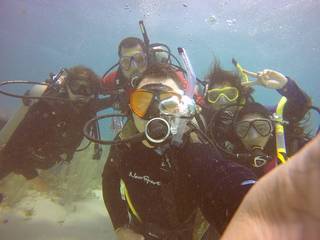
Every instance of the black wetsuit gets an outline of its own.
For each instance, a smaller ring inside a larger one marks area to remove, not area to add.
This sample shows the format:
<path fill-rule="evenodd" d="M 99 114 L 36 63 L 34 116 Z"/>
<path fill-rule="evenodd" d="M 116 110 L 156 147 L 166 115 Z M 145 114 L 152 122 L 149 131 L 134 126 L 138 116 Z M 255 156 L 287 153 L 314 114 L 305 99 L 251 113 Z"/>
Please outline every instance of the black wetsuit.
<path fill-rule="evenodd" d="M 287 76 L 288 81 L 286 85 L 281 89 L 277 90 L 281 95 L 286 97 L 287 99 L 287 104 L 286 102 L 283 112 L 285 121 L 286 120 L 296 122 L 302 120 L 305 115 L 310 108 L 311 106 L 311 102 L 310 97 L 299 88 L 295 81 L 288 77 Z"/>
<path fill-rule="evenodd" d="M 112 146 L 103 174 L 103 194 L 105 203 L 115 229 L 129 223 L 128 213 L 125 201 L 121 200 L 120 187 L 120 178 L 124 181 L 134 207 L 142 220 L 142 224 L 134 218 L 135 224 L 142 234 L 144 226 L 151 225 L 156 226 L 160 229 L 175 230 L 172 224 L 172 218 L 178 219 L 180 223 L 185 222 L 199 206 L 203 214 L 209 222 L 214 224 L 221 232 L 224 228 L 245 194 L 254 182 L 255 176 L 251 171 L 230 161 L 218 160 L 207 144 L 188 143 L 181 149 L 170 149 L 165 155 L 161 155 L 139 143 L 130 146 L 124 145 Z M 162 189 L 167 189 L 168 184 L 174 184 L 170 195 Z M 168 198 L 173 200 L 172 208 L 168 203 Z M 185 235 L 183 239 L 190 239 L 190 236 Z"/>
<path fill-rule="evenodd" d="M 41 100 L 31 106 L 29 111 L 26 115 L 13 134 L 0 154 L 0 179 L 12 172 L 23 175 L 25 178 L 30 179 L 36 177 L 38 174 L 36 169 L 47 169 L 61 161 L 68 161 L 72 159 L 74 153 L 83 139 L 83 129 L 84 125 L 87 121 L 95 116 L 96 112 L 106 107 L 111 106 L 107 99 L 102 101 L 94 100 L 82 106 L 76 106 L 71 101 L 63 101 Z M 47 96 L 57 96 L 63 98 L 67 98 L 66 94 L 60 94 L 50 89 L 44 94 Z"/>

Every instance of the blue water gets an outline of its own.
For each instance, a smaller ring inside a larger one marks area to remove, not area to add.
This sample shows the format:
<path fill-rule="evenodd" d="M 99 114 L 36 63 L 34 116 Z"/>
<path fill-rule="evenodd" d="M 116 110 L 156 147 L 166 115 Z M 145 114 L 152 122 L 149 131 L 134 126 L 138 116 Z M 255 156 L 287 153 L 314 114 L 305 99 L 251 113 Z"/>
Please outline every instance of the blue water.
<path fill-rule="evenodd" d="M 117 60 L 117 45 L 122 38 L 129 36 L 141 37 L 138 22 L 143 19 L 152 42 L 160 42 L 168 44 L 174 53 L 179 45 L 186 48 L 198 77 L 203 78 L 208 70 L 214 57 L 218 57 L 225 68 L 232 70 L 231 58 L 235 57 L 245 68 L 256 71 L 268 68 L 275 69 L 295 79 L 298 83 L 313 99 L 316 104 L 320 103 L 318 70 L 320 65 L 320 15 L 320 0 L 272 0 L 268 1 L 258 0 L 223 1 L 209 0 L 194 1 L 170 0 L 165 1 L 145 0 L 131 0 L 123 1 L 99 0 L 87 1 L 81 0 L 57 1 L 41 0 L 0 0 L 0 80 L 31 80 L 44 81 L 50 72 L 56 72 L 62 67 L 68 67 L 78 64 L 85 64 L 101 75 Z M 258 101 L 269 104 L 275 104 L 280 97 L 275 91 L 258 88 L 255 95 Z M 0 111 L 10 114 L 20 104 L 18 100 L 0 96 Z M 216 22 L 205 21 L 211 16 L 215 16 Z"/>
<path fill-rule="evenodd" d="M 210 0 L 194 1 L 169 0 L 165 1 L 129 0 L 125 1 L 97 0 L 92 1 L 76 0 L 63 1 L 25 0 L 1 0 L 0 5 L 0 80 L 19 79 L 43 81 L 48 73 L 58 71 L 60 67 L 81 64 L 91 67 L 99 74 L 103 74 L 107 67 L 117 60 L 117 46 L 120 40 L 127 36 L 141 36 L 138 24 L 139 19 L 144 21 L 152 42 L 162 42 L 168 44 L 175 53 L 178 45 L 186 48 L 198 76 L 202 78 L 208 70 L 214 55 L 219 58 L 225 68 L 233 69 L 230 58 L 235 57 L 244 67 L 255 71 L 269 68 L 277 70 L 296 79 L 298 83 L 313 98 L 315 103 L 320 103 L 318 72 L 320 61 L 320 15 L 320 1 L 305 0 L 277 1 L 248 0 L 234 1 L 214 1 Z M 256 95 L 258 100 L 276 102 L 278 96 L 276 92 L 259 88 Z M 11 99 L 1 96 L 1 108 L 15 107 Z M 216 18 L 216 24 L 204 21 L 213 14 Z"/>
<path fill-rule="evenodd" d="M 159 42 L 168 44 L 175 54 L 178 46 L 186 49 L 198 77 L 203 78 L 207 73 L 214 58 L 218 58 L 226 69 L 235 70 L 230 60 L 234 56 L 247 70 L 256 71 L 268 68 L 276 70 L 295 79 L 299 86 L 311 96 L 315 105 L 320 105 L 320 81 L 319 77 L 320 61 L 320 0 L 170 0 L 54 0 L 0 0 L 0 82 L 7 80 L 21 80 L 44 81 L 50 72 L 58 72 L 61 67 L 70 67 L 81 63 L 93 69 L 100 76 L 117 61 L 117 46 L 121 39 L 130 36 L 141 37 L 138 21 L 144 20 L 151 42 Z M 113 234 L 111 224 L 106 222 L 105 209 L 102 199 L 96 201 L 93 205 L 100 205 L 99 215 L 95 218 L 87 213 L 95 213 L 90 207 L 88 212 L 84 211 L 84 220 L 80 219 L 80 223 L 69 221 L 68 213 L 64 227 L 53 217 L 53 222 L 41 219 L 41 226 L 37 217 L 41 213 L 47 216 L 54 215 L 49 208 L 45 208 L 31 197 L 31 211 L 35 207 L 34 221 L 29 221 L 27 225 L 24 217 L 17 218 L 9 217 L 8 223 L 4 221 L 0 228 L 4 239 L 35 239 L 40 236 L 54 236 L 40 239 L 60 239 L 55 236 L 72 236 L 72 239 L 87 239 L 93 236 L 97 239 L 114 239 L 106 234 Z M 81 186 L 83 195 L 93 184 L 87 180 L 93 178 L 96 183 L 95 187 L 100 186 L 100 178 L 103 165 L 101 161 L 90 162 L 91 151 L 85 155 L 77 155 L 71 165 L 59 174 L 51 184 L 56 184 L 53 189 L 62 195 L 61 200 L 80 198 L 74 192 Z M 277 91 L 256 87 L 255 98 L 266 105 L 276 104 L 280 97 Z M 9 117 L 19 106 L 20 100 L 0 95 L 0 116 Z M 20 185 L 10 180 L 9 189 L 16 202 L 25 196 L 24 192 L 14 190 Z M 102 130 L 108 138 L 112 134 L 109 127 L 111 123 L 105 123 Z M 20 93 L 26 89 L 15 87 L 8 89 Z M 73 228 L 83 236 L 76 238 Z M 313 116 L 319 124 L 319 116 Z M 14 237 L 19 233 L 22 237 Z M 83 205 L 78 211 L 83 210 Z"/>

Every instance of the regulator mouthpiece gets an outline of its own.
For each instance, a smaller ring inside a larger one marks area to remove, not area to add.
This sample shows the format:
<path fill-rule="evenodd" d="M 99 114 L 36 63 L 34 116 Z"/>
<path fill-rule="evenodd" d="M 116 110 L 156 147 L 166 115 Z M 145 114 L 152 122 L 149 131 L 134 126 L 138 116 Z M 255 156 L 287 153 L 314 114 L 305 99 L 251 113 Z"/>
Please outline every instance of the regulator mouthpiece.
<path fill-rule="evenodd" d="M 257 147 L 254 147 L 252 151 L 253 155 L 252 166 L 256 167 L 254 168 L 259 168 L 265 166 L 266 164 L 270 159 L 270 157 L 263 152 L 261 148 Z"/>
<path fill-rule="evenodd" d="M 162 143 L 165 141 L 166 141 L 170 134 L 170 127 L 169 123 L 165 119 L 157 117 L 158 118 L 154 118 L 148 121 L 145 127 L 145 134 L 147 139 L 152 143 Z"/>

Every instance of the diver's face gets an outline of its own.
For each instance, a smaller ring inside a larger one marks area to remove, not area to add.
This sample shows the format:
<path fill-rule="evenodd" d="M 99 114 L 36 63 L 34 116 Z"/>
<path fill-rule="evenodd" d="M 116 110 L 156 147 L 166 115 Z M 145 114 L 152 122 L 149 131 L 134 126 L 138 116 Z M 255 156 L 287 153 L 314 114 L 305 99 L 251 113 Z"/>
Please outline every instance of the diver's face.
<path fill-rule="evenodd" d="M 232 84 L 225 82 L 227 83 L 221 83 L 213 84 L 207 91 L 207 96 L 206 98 L 208 103 L 211 107 L 213 109 L 217 111 L 218 110 L 229 105 L 235 104 L 238 102 L 239 94 L 239 90 L 231 85 Z"/>
<path fill-rule="evenodd" d="M 80 80 L 70 82 L 66 82 L 66 87 L 68 94 L 69 98 L 71 101 L 79 103 L 80 105 L 89 102 L 89 100 L 93 98 L 94 96 L 94 90 L 88 81 L 87 81 L 83 79 L 78 79 Z"/>
<path fill-rule="evenodd" d="M 121 71 L 126 78 L 129 79 L 137 75 L 140 75 L 146 70 L 147 66 L 147 55 L 144 51 L 142 47 L 138 45 L 132 48 L 121 48 L 120 55 L 119 64 L 120 62 L 120 67 Z"/>
<path fill-rule="evenodd" d="M 248 151 L 252 150 L 256 148 L 263 150 L 272 135 L 273 130 L 273 126 L 271 120 L 265 117 L 260 114 L 254 113 L 250 113 L 243 116 L 235 125 L 235 130 L 237 135 L 240 139 L 242 143 Z"/>
<path fill-rule="evenodd" d="M 147 89 L 149 85 L 155 86 L 159 85 L 159 89 L 154 89 L 153 87 L 153 90 L 161 91 L 164 89 L 171 92 L 178 94 L 176 95 L 181 95 L 182 91 L 178 86 L 172 78 L 165 79 L 160 82 L 159 79 L 150 78 L 146 78 L 141 81 L 137 87 L 137 89 Z M 136 127 L 139 132 L 143 132 L 145 131 L 145 127 L 148 120 L 144 119 L 133 112 L 132 114 L 133 116 L 134 122 Z"/>

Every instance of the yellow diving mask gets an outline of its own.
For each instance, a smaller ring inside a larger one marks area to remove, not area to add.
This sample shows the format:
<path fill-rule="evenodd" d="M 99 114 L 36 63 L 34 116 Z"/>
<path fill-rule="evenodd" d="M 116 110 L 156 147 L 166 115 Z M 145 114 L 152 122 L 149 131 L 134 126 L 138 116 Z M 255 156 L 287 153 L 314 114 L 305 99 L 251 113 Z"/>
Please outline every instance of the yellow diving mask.
<path fill-rule="evenodd" d="M 236 100 L 239 96 L 239 91 L 236 87 L 232 87 L 228 86 L 229 87 L 217 88 L 213 88 L 208 90 L 207 95 L 207 101 L 213 104 L 217 103 L 221 98 L 222 96 L 230 102 L 232 102 Z"/>

